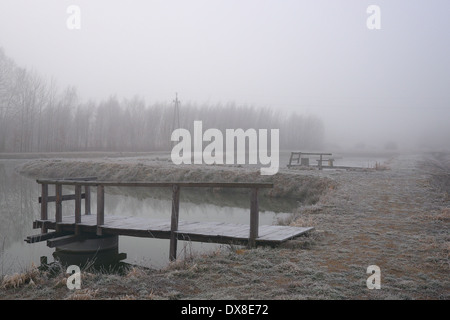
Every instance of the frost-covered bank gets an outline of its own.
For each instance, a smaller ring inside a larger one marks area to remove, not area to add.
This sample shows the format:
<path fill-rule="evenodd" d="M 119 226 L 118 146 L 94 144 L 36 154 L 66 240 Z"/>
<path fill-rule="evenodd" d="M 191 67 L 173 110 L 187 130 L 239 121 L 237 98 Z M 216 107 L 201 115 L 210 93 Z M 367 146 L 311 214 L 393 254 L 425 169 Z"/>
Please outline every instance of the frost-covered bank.
<path fill-rule="evenodd" d="M 262 176 L 257 168 L 237 166 L 179 165 L 175 165 L 164 159 L 145 157 L 141 158 L 128 158 L 78 159 L 73 160 L 65 159 L 39 159 L 30 161 L 17 168 L 20 173 L 33 178 L 61 178 L 94 176 L 101 180 L 134 181 L 181 181 L 204 182 L 271 182 L 275 185 L 273 189 L 261 191 L 265 196 L 292 198 L 306 204 L 312 204 L 318 201 L 321 194 L 329 188 L 333 188 L 333 181 L 325 176 L 306 171 L 290 170 L 282 170 L 274 176 Z"/>

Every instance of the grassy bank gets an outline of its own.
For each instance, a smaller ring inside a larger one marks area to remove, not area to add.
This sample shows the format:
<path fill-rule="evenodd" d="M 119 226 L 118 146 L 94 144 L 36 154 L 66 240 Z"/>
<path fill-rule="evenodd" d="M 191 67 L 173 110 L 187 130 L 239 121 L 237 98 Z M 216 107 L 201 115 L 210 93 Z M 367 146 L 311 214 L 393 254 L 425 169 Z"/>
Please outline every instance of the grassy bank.
<path fill-rule="evenodd" d="M 297 171 L 282 171 L 272 176 L 262 176 L 258 169 L 239 166 L 212 166 L 190 165 L 174 165 L 166 160 L 143 158 L 111 159 L 78 159 L 74 160 L 64 159 L 40 159 L 27 162 L 17 169 L 20 173 L 33 178 L 66 178 L 73 177 L 94 176 L 101 180 L 132 181 L 184 181 L 207 182 L 270 182 L 274 184 L 274 189 L 261 190 L 261 194 L 268 197 L 291 198 L 306 204 L 312 204 L 317 202 L 321 194 L 329 188 L 334 188 L 333 181 L 325 177 L 319 177 L 311 172 Z M 216 192 L 234 192 L 237 190 L 215 188 Z"/>

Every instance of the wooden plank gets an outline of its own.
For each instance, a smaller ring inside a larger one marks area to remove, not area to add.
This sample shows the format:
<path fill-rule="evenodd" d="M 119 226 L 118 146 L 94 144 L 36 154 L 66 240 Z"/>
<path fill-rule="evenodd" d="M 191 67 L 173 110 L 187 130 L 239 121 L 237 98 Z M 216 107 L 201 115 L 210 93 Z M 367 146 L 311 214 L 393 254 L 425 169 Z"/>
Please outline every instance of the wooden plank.
<path fill-rule="evenodd" d="M 133 229 L 138 230 L 140 229 L 150 231 L 171 231 L 171 225 L 167 222 L 164 223 L 143 225 L 141 224 L 132 224 L 125 227 L 128 229 Z"/>
<path fill-rule="evenodd" d="M 178 185 L 180 187 L 197 187 L 220 188 L 273 188 L 273 183 L 253 182 L 254 183 L 242 182 L 173 182 L 158 182 L 136 181 L 77 181 L 54 179 L 40 179 L 36 181 L 41 184 L 45 183 L 50 184 L 77 185 L 97 186 L 101 185 L 106 186 L 113 186 L 136 187 L 171 187 L 174 185 Z"/>
<path fill-rule="evenodd" d="M 155 222 L 151 221 L 153 222 L 148 223 L 148 225 L 145 225 L 145 229 L 149 230 L 150 231 L 170 231 L 171 229 L 171 225 L 168 221 L 160 222 Z M 180 227 L 179 225 L 178 228 Z"/>
<path fill-rule="evenodd" d="M 258 238 L 259 218 L 258 197 L 258 189 L 254 187 L 251 191 L 250 210 L 250 223 L 249 242 L 249 246 L 251 247 L 255 247 L 256 245 L 255 239 Z"/>
<path fill-rule="evenodd" d="M 59 246 L 60 246 L 85 239 L 85 237 L 78 235 L 66 235 L 64 236 L 58 237 L 47 240 L 47 246 L 51 248 L 53 248 Z"/>
<path fill-rule="evenodd" d="M 300 235 L 310 231 L 314 229 L 311 227 L 307 228 L 295 227 L 283 227 L 285 228 L 280 228 L 271 233 L 269 233 L 265 235 L 260 237 L 259 240 L 264 240 L 277 241 L 281 242 Z"/>
<path fill-rule="evenodd" d="M 92 226 L 96 226 L 97 222 L 96 215 L 82 215 L 81 217 L 81 221 L 79 224 L 89 225 Z M 70 220 L 75 218 L 73 216 L 69 217 L 70 216 L 64 218 L 69 222 L 72 221 Z"/>
<path fill-rule="evenodd" d="M 225 223 L 220 223 L 208 222 L 204 223 L 200 222 L 196 222 L 179 228 L 177 233 L 190 234 L 199 234 L 197 235 L 215 233 L 220 231 L 222 226 Z"/>
<path fill-rule="evenodd" d="M 249 226 L 242 224 L 219 223 L 215 222 L 210 222 L 206 223 L 197 223 L 199 224 L 184 229 L 180 228 L 178 232 L 178 239 L 183 240 L 203 242 L 210 242 L 227 244 L 232 243 L 243 245 L 248 245 Z"/>
<path fill-rule="evenodd" d="M 155 230 L 157 231 L 130 229 L 117 229 L 113 228 L 111 229 L 107 227 L 103 226 L 101 226 L 103 234 L 108 235 L 118 235 L 134 237 L 148 238 L 165 239 L 170 239 L 171 234 L 170 231 L 161 231 Z"/>
<path fill-rule="evenodd" d="M 91 215 L 91 197 L 90 186 L 84 186 L 85 188 L 85 194 L 84 192 L 85 198 L 85 215 Z M 82 195 L 83 197 L 83 194 Z"/>
<path fill-rule="evenodd" d="M 166 220 L 158 220 L 146 219 L 130 217 L 124 220 L 118 220 L 111 223 L 108 219 L 108 223 L 103 226 L 103 230 L 128 230 L 130 234 L 135 231 L 139 231 L 139 230 L 147 232 L 170 232 L 171 229 L 170 222 Z"/>
<path fill-rule="evenodd" d="M 227 236 L 242 239 L 248 239 L 249 229 L 249 225 L 237 225 L 233 224 L 213 225 L 209 224 L 207 225 L 199 224 L 201 225 L 196 227 L 190 228 L 184 228 L 177 231 L 186 235 L 221 236 Z"/>
<path fill-rule="evenodd" d="M 272 239 L 272 234 L 275 234 L 280 233 L 280 229 L 282 233 L 283 232 L 287 230 L 292 233 L 292 232 L 294 229 L 291 228 L 295 228 L 297 227 L 283 226 L 274 225 L 270 226 L 264 226 L 260 232 L 260 236 L 259 239 Z M 296 230 L 298 231 L 299 230 L 295 229 Z"/>
<path fill-rule="evenodd" d="M 235 238 L 245 239 L 246 237 L 248 240 L 249 230 L 249 226 L 247 225 L 238 225 L 227 232 L 227 235 L 231 236 Z"/>
<path fill-rule="evenodd" d="M 75 224 L 77 224 L 81 223 L 81 186 L 77 185 L 76 187 L 75 185 Z M 75 234 L 79 235 L 79 227 L 78 229 L 76 225 L 75 232 Z"/>
<path fill-rule="evenodd" d="M 288 166 L 289 168 L 292 164 L 292 163 L 294 152 L 291 152 L 291 153 Z"/>
<path fill-rule="evenodd" d="M 104 186 L 102 185 L 98 185 L 100 186 L 97 186 L 97 235 L 102 235 L 101 228 L 98 228 L 100 226 L 104 224 Z"/>
<path fill-rule="evenodd" d="M 64 180 L 68 180 L 83 181 L 88 181 L 97 180 L 97 177 L 93 176 L 91 177 L 80 177 L 66 178 L 62 179 Z"/>
<path fill-rule="evenodd" d="M 188 240 L 195 241 L 219 241 L 219 243 L 223 243 L 227 239 L 228 242 L 232 242 L 232 240 L 244 240 L 245 244 L 248 244 L 249 225 L 240 225 L 225 223 L 209 222 L 207 223 L 199 223 L 187 226 L 188 227 L 180 227 L 177 233 L 179 234 L 178 239 Z"/>
<path fill-rule="evenodd" d="M 81 223 L 81 186 L 77 186 L 79 185 L 75 186 L 75 223 Z"/>
<path fill-rule="evenodd" d="M 331 153 L 309 153 L 301 152 L 302 155 L 311 155 L 315 156 L 326 155 L 330 156 L 333 154 Z"/>
<path fill-rule="evenodd" d="M 56 196 L 55 203 L 55 220 L 56 224 L 60 223 L 62 220 L 62 185 L 60 184 L 56 184 L 55 187 L 55 192 Z M 58 232 L 61 230 L 57 227 L 56 226 L 56 231 Z"/>
<path fill-rule="evenodd" d="M 72 194 L 68 195 L 62 195 L 62 197 L 61 201 L 75 200 L 76 199 L 76 195 L 75 194 Z M 56 200 L 56 196 L 48 196 L 47 201 L 48 202 L 55 202 Z M 81 198 L 84 199 L 85 199 L 86 194 L 85 196 L 84 192 L 82 195 L 81 193 Z M 38 199 L 39 203 L 41 203 L 42 199 L 40 196 Z"/>
<path fill-rule="evenodd" d="M 234 224 L 222 222 L 210 222 L 178 221 L 178 230 L 173 231 L 169 222 L 162 219 L 151 219 L 136 217 L 131 217 L 111 216 L 107 223 L 97 227 L 97 217 L 94 215 L 87 216 L 83 215 L 82 220 L 77 226 L 82 233 L 95 233 L 100 229 L 103 234 L 109 234 L 166 239 L 171 239 L 175 235 L 177 240 L 224 243 L 236 243 L 245 245 L 249 244 L 249 234 L 250 226 L 245 224 Z M 285 226 L 259 226 L 259 237 L 255 239 L 255 244 L 277 244 L 298 236 L 313 229 L 314 228 L 305 228 Z M 74 216 L 64 217 L 60 225 L 62 231 L 69 232 L 75 232 Z M 55 226 L 55 222 L 51 220 L 37 220 L 32 224 L 39 227 L 44 224 L 51 229 Z"/>
<path fill-rule="evenodd" d="M 48 240 L 57 236 L 61 234 L 58 233 L 53 231 L 54 232 L 50 232 L 34 235 L 30 236 L 26 236 L 28 237 L 24 240 L 28 243 L 35 243 Z"/>
<path fill-rule="evenodd" d="M 41 189 L 41 195 L 42 199 L 41 206 L 41 219 L 43 220 L 47 220 L 48 218 L 48 184 L 42 184 Z M 41 230 L 43 232 L 41 233 L 46 233 L 48 231 L 46 227 L 44 225 Z"/>
<path fill-rule="evenodd" d="M 169 259 L 172 261 L 176 259 L 177 247 L 177 236 L 175 232 L 178 231 L 179 209 L 179 205 L 180 187 L 177 185 L 173 185 L 172 192 L 172 202 L 171 225 L 171 234 L 170 238 Z"/>
<path fill-rule="evenodd" d="M 45 226 L 47 229 L 51 229 L 54 228 L 55 222 L 54 224 L 54 220 L 37 220 L 33 222 L 33 229 L 36 229 L 41 228 Z"/>
<path fill-rule="evenodd" d="M 190 235 L 183 234 L 179 234 L 178 236 L 178 240 L 181 240 L 195 242 L 216 243 L 229 244 L 234 243 L 232 244 L 247 245 L 248 243 L 248 238 L 243 239 L 239 239 L 227 236 L 217 235 L 208 235 L 188 234 Z"/>

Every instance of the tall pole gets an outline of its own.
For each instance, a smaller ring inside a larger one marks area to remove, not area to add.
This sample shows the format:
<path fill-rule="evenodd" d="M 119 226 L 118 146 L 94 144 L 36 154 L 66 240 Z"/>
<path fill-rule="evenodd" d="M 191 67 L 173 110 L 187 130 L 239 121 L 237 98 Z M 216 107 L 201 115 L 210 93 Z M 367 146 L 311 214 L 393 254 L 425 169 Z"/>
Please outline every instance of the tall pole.
<path fill-rule="evenodd" d="M 180 128 L 179 109 L 179 105 L 180 101 L 178 100 L 178 96 L 176 92 L 176 97 L 174 101 L 173 99 L 174 105 L 174 111 L 172 127 L 172 132 L 176 129 Z M 171 146 L 174 147 L 172 146 L 176 143 L 171 141 Z"/>

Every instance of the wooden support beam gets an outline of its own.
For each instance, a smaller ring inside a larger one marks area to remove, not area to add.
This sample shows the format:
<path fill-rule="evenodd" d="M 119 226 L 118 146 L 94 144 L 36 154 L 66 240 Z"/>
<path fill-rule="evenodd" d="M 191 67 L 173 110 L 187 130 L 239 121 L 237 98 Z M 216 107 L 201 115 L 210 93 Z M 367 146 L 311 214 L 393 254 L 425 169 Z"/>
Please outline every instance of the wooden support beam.
<path fill-rule="evenodd" d="M 41 220 L 39 221 L 33 221 L 33 229 L 43 229 L 41 228 L 46 227 L 48 229 L 52 229 L 54 226 L 54 221 L 50 220 Z"/>
<path fill-rule="evenodd" d="M 75 230 L 75 234 L 77 234 L 77 236 L 80 232 L 79 231 L 78 224 L 82 223 L 81 222 L 81 187 L 80 185 L 76 185 L 75 188 L 75 225 L 76 223 Z"/>
<path fill-rule="evenodd" d="M 177 250 L 177 236 L 176 231 L 178 231 L 179 213 L 179 204 L 180 188 L 178 185 L 174 184 L 172 188 L 172 205 L 171 224 L 170 245 L 169 254 L 169 258 L 171 261 L 176 260 Z"/>
<path fill-rule="evenodd" d="M 104 224 L 104 187 L 103 185 L 99 185 L 98 187 L 97 185 L 97 229 L 96 234 L 98 235 L 102 235 L 102 231 L 100 227 L 100 226 Z"/>
<path fill-rule="evenodd" d="M 250 210 L 250 224 L 249 245 L 251 247 L 255 247 L 256 245 L 256 238 L 258 238 L 259 222 L 259 217 L 258 196 L 258 190 L 257 188 L 253 188 L 252 190 L 251 188 Z"/>
<path fill-rule="evenodd" d="M 36 181 L 41 184 L 45 183 L 50 184 L 77 185 L 86 186 L 97 186 L 101 185 L 106 186 L 138 187 L 171 187 L 175 184 L 181 187 L 193 187 L 198 188 L 202 187 L 217 188 L 273 188 L 273 183 L 257 182 L 245 183 L 247 182 L 165 182 L 129 181 L 77 181 L 69 180 L 47 179 L 41 179 Z"/>
<path fill-rule="evenodd" d="M 69 195 L 62 195 L 61 201 L 75 200 L 75 194 L 71 194 Z M 56 200 L 56 196 L 48 196 L 47 201 L 48 202 L 55 202 Z M 83 192 L 81 195 L 82 200 L 83 198 L 84 200 L 86 195 Z M 40 196 L 38 199 L 40 204 L 42 200 Z"/>
<path fill-rule="evenodd" d="M 91 206 L 90 201 L 91 199 L 90 186 L 85 186 L 85 194 L 84 192 L 85 198 L 85 215 L 90 215 L 91 213 Z M 83 194 L 82 195 L 83 197 Z"/>
<path fill-rule="evenodd" d="M 80 241 L 84 239 L 86 239 L 87 238 L 79 235 L 75 235 L 71 234 L 73 235 L 67 235 L 59 237 L 54 238 L 47 240 L 47 245 L 48 247 L 53 248 L 59 246 L 60 246 L 74 242 Z"/>
<path fill-rule="evenodd" d="M 97 180 L 97 177 L 73 177 L 71 178 L 64 178 L 64 180 L 77 181 L 88 181 Z"/>
<path fill-rule="evenodd" d="M 57 233 L 58 232 L 46 232 L 48 233 L 36 234 L 38 235 L 26 236 L 28 237 L 24 240 L 28 243 L 35 243 L 48 240 L 49 239 L 51 239 L 61 234 Z"/>
<path fill-rule="evenodd" d="M 55 217 L 56 227 L 56 231 L 59 232 L 60 230 L 58 227 L 58 223 L 61 223 L 62 221 L 62 185 L 60 184 L 56 184 L 55 187 L 56 200 L 55 205 Z"/>
<path fill-rule="evenodd" d="M 48 218 L 48 184 L 42 184 L 41 198 L 42 198 L 41 207 L 41 220 L 47 220 Z M 47 233 L 47 229 L 44 224 L 41 229 L 42 233 Z"/>

